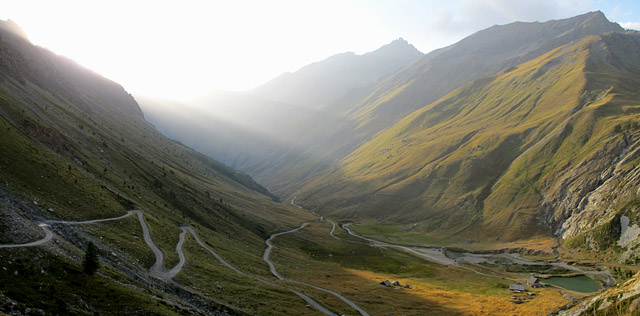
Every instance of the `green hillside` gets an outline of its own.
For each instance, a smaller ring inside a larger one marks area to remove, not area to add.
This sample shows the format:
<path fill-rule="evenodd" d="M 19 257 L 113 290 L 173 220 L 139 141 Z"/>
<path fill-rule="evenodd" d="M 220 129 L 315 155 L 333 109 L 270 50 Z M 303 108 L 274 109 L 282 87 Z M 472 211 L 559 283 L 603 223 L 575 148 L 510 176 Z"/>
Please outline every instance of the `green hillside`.
<path fill-rule="evenodd" d="M 12 32 L 10 22 L 2 22 L 0 33 L 0 192 L 0 244 L 23 244 L 42 238 L 42 228 L 35 225 L 47 220 L 80 221 L 118 217 L 133 209 L 142 211 L 152 239 L 164 255 L 165 267 L 175 266 L 179 260 L 176 247 L 183 224 L 193 227 L 205 241 L 229 262 L 252 274 L 269 275 L 268 266 L 261 260 L 265 238 L 273 232 L 296 226 L 311 215 L 274 201 L 275 197 L 245 174 L 232 169 L 161 134 L 145 120 L 136 102 L 121 86 L 47 50 L 34 46 L 19 34 Z M 192 279 L 187 287 L 158 279 L 148 272 L 155 256 L 145 244 L 138 220 L 131 218 L 91 225 L 51 225 L 55 238 L 43 246 L 0 249 L 3 271 L 0 275 L 0 295 L 3 301 L 15 302 L 19 308 L 39 308 L 50 314 L 116 314 L 132 312 L 147 314 L 220 314 L 267 313 L 263 306 L 247 303 L 257 294 L 266 301 L 292 301 L 280 308 L 293 312 L 305 309 L 305 302 L 291 292 L 244 277 L 221 265 L 211 265 L 213 257 L 198 247 L 188 254 L 186 266 Z M 83 252 L 90 241 L 97 245 L 104 266 L 98 275 L 89 278 L 79 268 Z M 226 293 L 212 295 L 216 285 L 227 289 Z M 207 281 L 216 274 L 221 275 L 214 284 Z"/>
<path fill-rule="evenodd" d="M 345 218 L 374 218 L 378 224 L 401 224 L 409 231 L 441 239 L 509 241 L 551 235 L 570 214 L 559 212 L 559 206 L 567 201 L 551 199 L 570 172 L 577 172 L 588 181 L 582 185 L 583 195 L 577 194 L 569 198 L 579 201 L 600 180 L 598 175 L 611 165 L 612 157 L 619 154 L 618 144 L 635 133 L 638 99 L 636 70 L 640 63 L 638 35 L 611 34 L 588 37 L 577 43 L 560 47 L 531 61 L 505 70 L 497 75 L 477 80 L 452 92 L 438 101 L 413 113 L 384 131 L 346 157 L 339 166 L 306 183 L 301 200 L 307 207 L 318 206 L 326 213 Z"/>

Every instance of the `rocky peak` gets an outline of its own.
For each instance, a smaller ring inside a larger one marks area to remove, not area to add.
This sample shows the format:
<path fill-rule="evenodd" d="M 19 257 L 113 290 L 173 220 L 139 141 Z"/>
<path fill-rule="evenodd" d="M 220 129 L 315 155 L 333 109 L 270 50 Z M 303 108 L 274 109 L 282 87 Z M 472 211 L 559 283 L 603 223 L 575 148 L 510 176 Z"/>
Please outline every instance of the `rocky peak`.
<path fill-rule="evenodd" d="M 394 57 L 405 58 L 417 58 L 423 55 L 422 53 L 406 40 L 401 37 L 371 52 L 364 55 L 367 56 Z"/>
<path fill-rule="evenodd" d="M 19 25 L 9 18 L 7 21 L 4 21 L 0 20 L 0 30 L 4 30 L 4 31 L 12 34 L 22 38 L 28 40 L 28 38 L 26 34 Z"/>

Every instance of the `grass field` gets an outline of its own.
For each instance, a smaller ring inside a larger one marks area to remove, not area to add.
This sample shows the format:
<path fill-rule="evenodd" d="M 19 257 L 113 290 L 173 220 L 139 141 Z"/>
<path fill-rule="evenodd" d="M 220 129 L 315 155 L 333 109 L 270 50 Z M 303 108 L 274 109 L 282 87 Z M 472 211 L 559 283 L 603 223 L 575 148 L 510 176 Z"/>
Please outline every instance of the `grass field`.
<path fill-rule="evenodd" d="M 512 303 L 508 289 L 509 284 L 513 282 L 499 277 L 487 277 L 464 269 L 436 264 L 396 250 L 376 248 L 363 244 L 338 240 L 330 236 L 331 225 L 326 222 L 314 223 L 295 233 L 278 237 L 274 242 L 275 248 L 272 257 L 280 273 L 287 278 L 306 282 L 337 291 L 358 304 L 373 315 L 422 315 L 426 314 L 443 315 L 545 315 L 568 301 L 562 297 L 562 291 L 555 289 L 540 289 L 535 291 L 538 295 L 535 299 L 519 305 Z M 378 283 L 385 280 L 398 280 L 402 284 L 411 284 L 411 289 L 385 287 Z M 336 236 L 349 240 L 342 231 L 337 231 Z M 520 276 L 524 279 L 529 275 L 525 274 Z"/>

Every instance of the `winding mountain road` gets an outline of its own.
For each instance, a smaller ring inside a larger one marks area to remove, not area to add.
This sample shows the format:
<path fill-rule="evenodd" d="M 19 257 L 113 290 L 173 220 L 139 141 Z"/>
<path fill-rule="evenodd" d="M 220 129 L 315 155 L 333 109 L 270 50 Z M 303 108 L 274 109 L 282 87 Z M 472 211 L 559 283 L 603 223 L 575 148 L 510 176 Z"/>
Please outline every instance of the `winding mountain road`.
<path fill-rule="evenodd" d="M 269 258 L 273 245 L 271 244 L 271 240 L 276 237 L 282 235 L 294 232 L 299 230 L 302 229 L 308 225 L 309 225 L 309 222 L 305 222 L 298 227 L 294 229 L 287 231 L 274 234 L 269 237 L 266 241 L 267 248 L 265 250 L 263 256 L 263 260 L 269 265 L 271 273 L 279 279 L 285 281 L 285 280 L 277 271 L 273 263 Z"/>
<path fill-rule="evenodd" d="M 186 227 L 181 227 L 182 232 L 180 233 L 179 237 L 179 241 L 176 246 L 176 251 L 179 257 L 179 263 L 173 268 L 166 273 L 170 277 L 168 278 L 172 278 L 179 272 L 180 272 L 186 261 L 186 258 L 182 249 L 185 241 L 187 232 Z"/>
<path fill-rule="evenodd" d="M 46 221 L 47 224 L 81 225 L 89 224 L 93 224 L 124 219 L 136 213 L 139 222 L 143 231 L 143 239 L 150 250 L 154 253 L 155 261 L 149 271 L 152 276 L 168 281 L 176 275 L 182 268 L 186 260 L 185 256 L 182 249 L 185 240 L 186 232 L 183 228 L 176 249 L 180 260 L 178 264 L 173 268 L 169 270 L 164 269 L 164 257 L 163 253 L 152 240 L 148 226 L 145 221 L 143 212 L 139 210 L 130 210 L 124 215 L 118 217 L 83 221 L 72 221 L 54 220 Z"/>
<path fill-rule="evenodd" d="M 44 223 L 41 223 L 37 225 L 42 228 L 45 232 L 45 236 L 43 239 L 35 241 L 30 243 L 20 244 L 0 244 L 0 248 L 8 248 L 29 247 L 38 246 L 43 244 L 51 240 L 53 236 L 53 232 L 47 227 L 50 226 Z"/>
<path fill-rule="evenodd" d="M 53 220 L 49 220 L 45 221 L 45 223 L 50 224 L 65 224 L 69 225 L 88 224 L 92 224 L 110 221 L 113 221 L 123 219 L 128 217 L 135 213 L 141 211 L 135 210 L 130 210 L 124 215 L 117 217 L 111 218 L 99 219 L 83 221 L 73 221 Z"/>
<path fill-rule="evenodd" d="M 274 234 L 269 237 L 266 241 L 267 247 L 263 255 L 263 260 L 269 265 L 271 273 L 276 277 L 282 281 L 294 283 L 311 287 L 318 290 L 331 294 L 335 296 L 357 311 L 364 316 L 369 316 L 368 313 L 353 302 L 340 294 L 332 290 L 327 289 L 311 284 L 299 281 L 283 278 L 277 271 L 274 264 L 270 259 L 271 250 L 274 248 L 271 242 L 274 238 L 283 235 L 295 232 L 302 229 L 311 223 L 309 222 L 305 222 L 298 227 L 290 230 Z M 292 202 L 293 205 L 293 199 Z"/>
<path fill-rule="evenodd" d="M 496 277 L 508 279 L 514 281 L 522 281 L 520 280 L 485 273 L 464 265 L 459 264 L 454 260 L 446 256 L 443 251 L 437 249 L 425 248 L 418 248 L 416 249 L 400 245 L 388 243 L 362 236 L 355 233 L 349 228 L 349 224 L 340 226 L 349 234 L 360 239 L 367 241 L 369 246 L 383 248 L 395 248 L 414 255 L 425 260 L 444 265 L 450 265 L 466 269 L 480 275 L 492 277 Z M 340 238 L 334 235 L 336 225 L 333 221 L 326 219 L 313 211 L 309 211 L 314 215 L 319 217 L 323 220 L 327 221 L 332 224 L 332 228 L 330 234 L 333 238 L 352 243 L 358 243 L 360 242 Z M 291 201 L 291 205 L 303 210 L 302 206 L 295 204 L 295 199 L 298 194 L 301 194 L 299 189 Z"/>
<path fill-rule="evenodd" d="M 288 290 L 300 297 L 312 307 L 327 316 L 339 316 L 315 301 L 306 295 L 298 291 L 260 278 L 242 271 L 230 264 L 204 243 L 199 237 L 193 228 L 186 226 L 180 227 L 181 231 L 178 242 L 176 246 L 176 251 L 179 257 L 179 262 L 176 266 L 169 270 L 164 269 L 164 256 L 162 252 L 153 241 L 151 237 L 149 228 L 144 219 L 144 214 L 139 210 L 130 210 L 126 214 L 119 217 L 80 221 L 49 220 L 37 225 L 45 231 L 45 238 L 30 243 L 20 244 L 0 244 L 0 248 L 13 248 L 38 246 L 46 243 L 53 238 L 53 232 L 48 228 L 51 224 L 76 225 L 93 224 L 124 219 L 136 213 L 139 222 L 143 231 L 143 238 L 146 244 L 153 253 L 155 257 L 155 261 L 149 271 L 151 275 L 163 280 L 168 281 L 181 271 L 186 261 L 186 256 L 184 255 L 183 248 L 187 233 L 191 234 L 199 245 L 201 246 L 211 254 L 222 264 L 236 273 L 256 280 L 269 285 Z M 309 224 L 305 223 L 304 225 L 291 231 L 272 235 L 270 239 L 278 235 L 295 231 Z M 277 273 L 273 264 L 270 264 L 271 271 L 276 274 L 282 281 L 282 278 Z M 308 284 L 304 284 L 322 291 L 329 291 L 324 289 Z M 334 291 L 334 295 L 338 295 Z"/>
<path fill-rule="evenodd" d="M 342 239 L 334 235 L 335 230 L 336 226 L 336 225 L 333 221 L 329 220 L 327 220 L 328 222 L 332 224 L 332 228 L 330 232 L 330 235 L 335 239 L 341 240 Z"/>
<path fill-rule="evenodd" d="M 328 310 L 318 303 L 304 294 L 290 288 L 284 287 L 275 283 L 265 280 L 250 274 L 244 272 L 238 269 L 234 266 L 230 264 L 214 251 L 201 241 L 196 232 L 190 226 L 182 228 L 192 234 L 197 243 L 215 257 L 221 264 L 239 274 L 247 277 L 252 278 L 265 284 L 281 288 L 287 289 L 294 293 L 306 301 L 308 304 L 324 314 L 330 316 L 338 316 L 338 315 Z M 279 276 L 276 271 L 276 275 L 279 279 L 284 280 Z M 276 270 L 273 268 L 272 272 Z M 272 267 L 272 264 L 269 266 Z"/>
<path fill-rule="evenodd" d="M 0 248 L 8 248 L 29 247 L 38 246 L 43 244 L 49 241 L 53 238 L 53 233 L 48 227 L 52 224 L 90 224 L 122 219 L 127 217 L 134 213 L 130 211 L 125 215 L 118 217 L 114 218 L 100 219 L 84 221 L 72 221 L 50 220 L 45 221 L 42 223 L 38 223 L 38 226 L 42 228 L 45 232 L 45 236 L 43 239 L 29 243 L 21 244 L 0 244 Z"/>

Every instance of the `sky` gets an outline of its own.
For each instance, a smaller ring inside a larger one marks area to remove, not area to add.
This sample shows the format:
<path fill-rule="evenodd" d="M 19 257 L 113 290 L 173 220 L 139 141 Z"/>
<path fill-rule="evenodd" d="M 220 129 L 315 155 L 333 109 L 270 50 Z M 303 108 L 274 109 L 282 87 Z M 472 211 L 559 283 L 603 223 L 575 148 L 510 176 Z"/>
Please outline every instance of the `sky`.
<path fill-rule="evenodd" d="M 0 0 L 0 19 L 11 19 L 21 26 L 33 43 L 65 56 L 121 84 L 133 94 L 179 100 L 195 98 L 215 90 L 242 91 L 259 85 L 285 72 L 292 72 L 308 64 L 342 52 L 367 53 L 402 36 L 423 53 L 452 44 L 473 33 L 496 24 L 504 24 L 516 21 L 544 21 L 569 17 L 599 9 L 611 20 L 626 28 L 640 29 L 640 1 L 636 0 L 407 0 L 207 0 L 164 1 L 160 0 L 115 0 L 103 1 L 81 0 Z"/>

